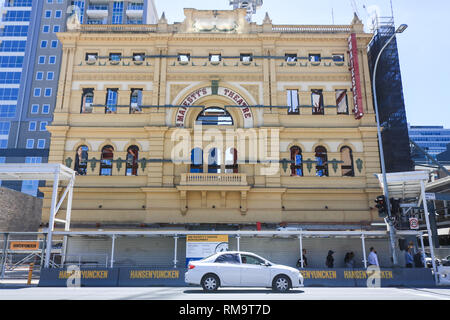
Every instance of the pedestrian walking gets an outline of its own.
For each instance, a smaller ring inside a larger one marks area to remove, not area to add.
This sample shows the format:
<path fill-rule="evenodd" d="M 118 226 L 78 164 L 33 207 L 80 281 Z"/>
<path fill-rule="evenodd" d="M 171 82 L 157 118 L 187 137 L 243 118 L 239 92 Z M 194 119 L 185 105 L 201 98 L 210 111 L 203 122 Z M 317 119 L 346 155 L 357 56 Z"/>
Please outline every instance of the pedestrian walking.
<path fill-rule="evenodd" d="M 308 264 L 307 261 L 306 253 L 306 249 L 303 249 L 302 252 L 303 264 L 303 268 L 306 268 Z M 296 268 L 301 268 L 302 266 L 301 262 L 301 258 L 299 258 L 296 265 L 298 267 Z"/>
<path fill-rule="evenodd" d="M 406 268 L 413 268 L 414 259 L 412 254 L 412 250 L 410 246 L 406 251 L 405 249 L 405 260 Z"/>
<path fill-rule="evenodd" d="M 347 252 L 344 259 L 344 263 L 347 268 L 354 268 L 354 253 L 352 252 Z"/>
<path fill-rule="evenodd" d="M 422 251 L 419 249 L 417 253 L 414 256 L 414 264 L 416 268 L 424 268 L 425 264 L 424 261 Z"/>
<path fill-rule="evenodd" d="M 370 250 L 370 252 L 368 258 L 368 265 L 371 266 L 375 266 L 379 267 L 379 263 L 377 253 L 374 248 L 375 247 L 371 247 Z"/>
<path fill-rule="evenodd" d="M 331 250 L 330 249 L 326 258 L 326 266 L 329 268 L 333 268 L 334 266 L 334 256 L 333 258 L 334 251 Z"/>

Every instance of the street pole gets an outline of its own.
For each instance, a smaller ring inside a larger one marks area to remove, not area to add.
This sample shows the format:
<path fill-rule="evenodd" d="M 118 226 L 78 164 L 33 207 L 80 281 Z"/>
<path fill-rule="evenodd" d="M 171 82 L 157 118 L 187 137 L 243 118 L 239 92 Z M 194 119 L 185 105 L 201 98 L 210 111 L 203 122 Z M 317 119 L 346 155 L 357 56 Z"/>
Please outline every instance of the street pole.
<path fill-rule="evenodd" d="M 390 243 L 392 255 L 393 264 L 397 266 L 398 262 L 397 255 L 395 249 L 395 229 L 391 214 L 390 202 L 389 195 L 386 172 L 385 164 L 384 151 L 382 141 L 380 120 L 378 106 L 376 90 L 376 74 L 379 61 L 381 56 L 383 52 L 390 43 L 395 37 L 397 33 L 402 33 L 407 27 L 407 25 L 402 24 L 385 44 L 380 51 L 376 60 L 374 68 L 372 85 L 373 89 L 374 101 L 375 115 L 376 113 L 377 131 L 381 164 L 383 180 L 383 185 L 385 200 L 387 205 L 388 213 L 388 217 L 384 219 L 387 224 L 390 236 Z"/>

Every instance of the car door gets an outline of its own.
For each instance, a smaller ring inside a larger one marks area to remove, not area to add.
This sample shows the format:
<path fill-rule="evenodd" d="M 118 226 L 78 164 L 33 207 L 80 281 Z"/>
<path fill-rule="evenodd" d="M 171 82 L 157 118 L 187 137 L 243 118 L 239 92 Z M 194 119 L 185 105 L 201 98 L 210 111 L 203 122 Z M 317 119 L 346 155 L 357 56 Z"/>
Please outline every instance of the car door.
<path fill-rule="evenodd" d="M 224 253 L 226 254 L 219 255 L 216 259 L 214 263 L 216 270 L 221 282 L 222 286 L 240 286 L 240 262 L 238 254 L 234 254 Z"/>
<path fill-rule="evenodd" d="M 270 266 L 266 265 L 266 261 L 254 255 L 246 254 L 241 254 L 241 275 L 240 273 L 241 286 L 246 286 L 250 287 L 259 286 L 264 287 L 271 286 L 270 281 L 271 271 Z"/>

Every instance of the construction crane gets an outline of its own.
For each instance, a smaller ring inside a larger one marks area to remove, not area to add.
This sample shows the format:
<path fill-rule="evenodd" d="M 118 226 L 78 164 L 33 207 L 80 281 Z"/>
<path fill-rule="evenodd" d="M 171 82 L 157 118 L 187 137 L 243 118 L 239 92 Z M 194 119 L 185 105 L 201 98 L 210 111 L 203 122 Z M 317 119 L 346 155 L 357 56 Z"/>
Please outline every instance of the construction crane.
<path fill-rule="evenodd" d="M 359 13 L 357 4 L 355 0 L 350 0 L 351 5 L 353 9 L 353 10 L 358 16 L 359 18 Z"/>
<path fill-rule="evenodd" d="M 260 8 L 263 4 L 263 0 L 230 0 L 229 4 L 234 7 L 233 8 L 233 9 L 244 8 L 247 10 L 247 19 L 250 23 L 251 19 L 251 16 L 256 13 L 256 10 Z"/>

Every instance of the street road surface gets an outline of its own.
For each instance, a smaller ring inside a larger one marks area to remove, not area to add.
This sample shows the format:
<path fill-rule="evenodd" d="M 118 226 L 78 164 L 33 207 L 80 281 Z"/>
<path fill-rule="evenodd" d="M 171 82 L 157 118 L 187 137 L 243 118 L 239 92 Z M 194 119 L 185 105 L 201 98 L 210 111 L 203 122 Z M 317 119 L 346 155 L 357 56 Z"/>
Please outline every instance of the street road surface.
<path fill-rule="evenodd" d="M 269 289 L 263 288 L 242 289 L 228 288 L 221 288 L 215 293 L 204 293 L 200 287 L 170 287 L 122 288 L 56 288 L 22 287 L 4 284 L 0 284 L 0 300 L 126 300 L 450 300 L 450 288 L 435 288 L 431 289 L 417 288 L 305 288 L 295 289 L 283 294 L 273 292 Z"/>

